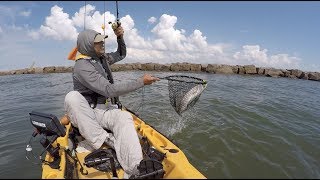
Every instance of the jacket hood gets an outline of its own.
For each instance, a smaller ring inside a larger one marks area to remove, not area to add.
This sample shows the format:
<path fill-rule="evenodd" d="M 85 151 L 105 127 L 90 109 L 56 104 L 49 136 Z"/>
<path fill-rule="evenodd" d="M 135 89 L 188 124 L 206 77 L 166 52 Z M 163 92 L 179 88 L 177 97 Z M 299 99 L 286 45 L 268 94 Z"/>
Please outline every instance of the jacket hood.
<path fill-rule="evenodd" d="M 81 32 L 80 32 L 77 39 L 77 47 L 79 52 L 84 55 L 89 56 L 93 58 L 98 58 L 98 57 L 95 52 L 94 47 L 94 39 L 97 34 L 99 34 L 99 33 L 93 30 L 85 30 Z"/>

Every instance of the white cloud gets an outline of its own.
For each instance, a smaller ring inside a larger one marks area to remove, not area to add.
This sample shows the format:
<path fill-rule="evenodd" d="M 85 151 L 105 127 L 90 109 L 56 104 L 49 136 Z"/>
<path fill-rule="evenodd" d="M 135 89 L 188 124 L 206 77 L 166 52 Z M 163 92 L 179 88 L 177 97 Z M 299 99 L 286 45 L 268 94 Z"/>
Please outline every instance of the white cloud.
<path fill-rule="evenodd" d="M 190 43 L 194 44 L 199 48 L 206 48 L 207 46 L 206 37 L 204 36 L 203 38 L 202 33 L 202 32 L 198 30 L 194 30 L 193 34 L 190 37 Z"/>
<path fill-rule="evenodd" d="M 268 54 L 268 49 L 261 49 L 259 45 L 244 45 L 240 51 L 236 52 L 232 49 L 230 44 L 216 43 L 217 44 L 207 43 L 207 37 L 198 29 L 188 31 L 192 34 L 187 34 L 185 29 L 178 29 L 175 27 L 178 21 L 177 17 L 172 15 L 164 14 L 160 18 L 152 17 L 148 19 L 149 23 L 154 24 L 151 33 L 152 37 L 144 37 L 142 33 L 135 27 L 134 19 L 129 15 L 123 16 L 120 20 L 125 32 L 124 38 L 128 48 L 128 55 L 123 62 L 152 62 L 163 63 L 184 62 L 199 63 L 206 64 L 211 63 L 240 65 L 249 64 L 253 64 L 257 66 L 267 66 L 289 68 L 298 66 L 300 59 L 286 54 Z M 87 4 L 85 13 L 85 7 L 81 7 L 71 18 L 67 13 L 63 12 L 63 8 L 57 6 L 51 7 L 51 14 L 45 19 L 45 23 L 37 30 L 33 30 L 28 34 L 34 38 L 51 38 L 57 40 L 70 40 L 75 41 L 79 31 L 84 30 L 84 20 L 86 29 L 93 29 L 103 34 L 101 26 L 104 22 L 104 16 L 107 22 L 114 22 L 116 17 L 108 11 L 100 13 L 94 6 Z M 109 37 L 106 42 L 106 46 L 108 53 L 116 48 L 116 38 L 110 24 L 106 24 L 105 32 Z"/>
<path fill-rule="evenodd" d="M 237 63 L 240 64 L 253 64 L 257 66 L 269 67 L 282 68 L 298 68 L 300 59 L 298 57 L 290 56 L 287 54 L 283 54 L 269 55 L 267 54 L 268 50 L 266 49 L 261 50 L 259 45 L 246 45 L 242 47 L 242 51 L 236 52 L 233 56 Z"/>
<path fill-rule="evenodd" d="M 50 37 L 56 40 L 76 40 L 77 36 L 77 31 L 71 19 L 69 19 L 69 15 L 68 14 L 63 12 L 63 8 L 61 8 L 56 5 L 51 8 L 51 12 L 50 16 L 46 17 L 45 24 L 40 26 L 40 28 L 38 31 L 34 31 L 29 34 L 30 35 L 35 38 L 39 38 L 40 36 L 49 37 Z"/>
<path fill-rule="evenodd" d="M 148 22 L 151 24 L 153 24 L 158 20 L 154 17 L 150 17 L 148 20 Z"/>
<path fill-rule="evenodd" d="M 237 52 L 234 54 L 234 58 L 237 60 L 245 60 L 249 62 L 250 63 L 261 63 L 266 64 L 268 61 L 267 55 L 267 51 L 266 49 L 262 50 L 260 50 L 260 46 L 258 45 L 246 45 L 242 47 L 242 52 Z"/>
<path fill-rule="evenodd" d="M 165 50 L 183 50 L 183 46 L 182 41 L 186 40 L 186 37 L 182 34 L 180 30 L 178 30 L 174 29 L 174 25 L 175 25 L 177 21 L 177 17 L 176 16 L 172 16 L 165 14 L 163 14 L 160 18 L 159 22 L 150 32 L 154 33 L 157 39 L 154 44 L 156 48 L 159 48 Z"/>
<path fill-rule="evenodd" d="M 86 7 L 81 7 L 79 11 L 75 13 L 74 17 L 72 17 L 72 21 L 75 23 L 73 24 L 79 27 L 84 27 L 84 23 L 86 20 L 86 24 L 88 23 L 89 19 L 88 19 L 90 14 L 92 14 L 92 13 L 95 9 L 95 7 L 89 4 L 87 4 Z M 85 14 L 86 11 L 86 16 Z"/>
<path fill-rule="evenodd" d="M 136 48 L 139 49 L 143 49 L 147 50 L 148 49 L 152 49 L 152 46 L 150 42 L 145 40 L 142 36 L 140 36 L 138 31 L 135 27 L 134 29 L 134 20 L 128 15 L 126 15 L 126 16 L 120 19 L 122 25 L 125 32 L 125 39 L 127 42 L 128 47 Z"/>
<path fill-rule="evenodd" d="M 29 11 L 21 11 L 20 14 L 21 16 L 28 17 L 31 15 L 31 10 L 27 10 Z"/>

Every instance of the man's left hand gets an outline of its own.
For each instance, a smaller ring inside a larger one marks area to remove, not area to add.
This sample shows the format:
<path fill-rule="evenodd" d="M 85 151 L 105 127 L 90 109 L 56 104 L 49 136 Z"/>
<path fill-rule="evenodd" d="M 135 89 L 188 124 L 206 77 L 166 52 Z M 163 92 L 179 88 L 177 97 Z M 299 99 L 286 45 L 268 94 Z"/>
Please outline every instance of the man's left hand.
<path fill-rule="evenodd" d="M 123 28 L 121 27 L 123 26 L 118 26 L 114 31 L 114 32 L 116 36 L 121 38 L 123 36 L 124 32 Z"/>

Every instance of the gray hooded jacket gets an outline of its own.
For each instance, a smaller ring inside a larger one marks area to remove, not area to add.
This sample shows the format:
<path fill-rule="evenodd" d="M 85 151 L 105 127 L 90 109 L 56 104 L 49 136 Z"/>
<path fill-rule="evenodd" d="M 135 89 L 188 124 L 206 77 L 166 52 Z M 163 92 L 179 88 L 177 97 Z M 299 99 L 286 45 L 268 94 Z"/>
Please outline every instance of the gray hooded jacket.
<path fill-rule="evenodd" d="M 126 55 L 126 46 L 122 37 L 117 39 L 118 44 L 118 48 L 116 52 L 107 53 L 103 56 L 106 58 L 99 58 L 96 54 L 94 50 L 94 40 L 95 36 L 100 33 L 93 30 L 86 30 L 78 34 L 77 45 L 78 50 L 81 54 L 92 57 L 86 60 L 85 58 L 76 60 L 74 67 L 73 74 L 73 79 L 74 89 L 82 94 L 86 98 L 89 103 L 96 102 L 99 104 L 104 104 L 107 98 L 111 98 L 120 96 L 140 88 L 144 86 L 143 78 L 141 78 L 124 82 L 111 84 L 110 79 L 112 78 L 112 74 L 109 66 L 123 59 Z M 120 50 L 123 53 L 120 57 Z"/>

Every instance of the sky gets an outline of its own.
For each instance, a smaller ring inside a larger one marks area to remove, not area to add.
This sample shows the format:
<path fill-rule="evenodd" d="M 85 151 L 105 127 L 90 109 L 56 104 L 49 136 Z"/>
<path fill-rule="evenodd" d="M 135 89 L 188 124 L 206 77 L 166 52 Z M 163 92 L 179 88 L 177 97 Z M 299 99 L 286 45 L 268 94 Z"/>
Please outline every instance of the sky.
<path fill-rule="evenodd" d="M 119 18 L 124 30 L 124 37 L 127 47 L 127 57 L 118 63 L 145 63 L 150 62 L 163 64 L 168 63 L 185 62 L 203 64 L 253 65 L 257 67 L 270 67 L 284 69 L 299 69 L 305 71 L 315 71 L 320 72 L 320 2 L 314 1 L 305 2 L 299 1 L 175 1 L 118 1 L 119 9 Z M 78 33 L 86 29 L 92 29 L 109 36 L 106 41 L 106 52 L 112 52 L 116 50 L 116 38 L 108 22 L 116 20 L 116 1 L 0 1 L 0 70 L 10 70 L 30 67 L 34 63 L 34 67 L 57 66 L 74 66 L 74 61 L 67 60 L 68 53 L 75 47 Z M 101 27 L 104 23 L 106 27 L 104 31 Z"/>

